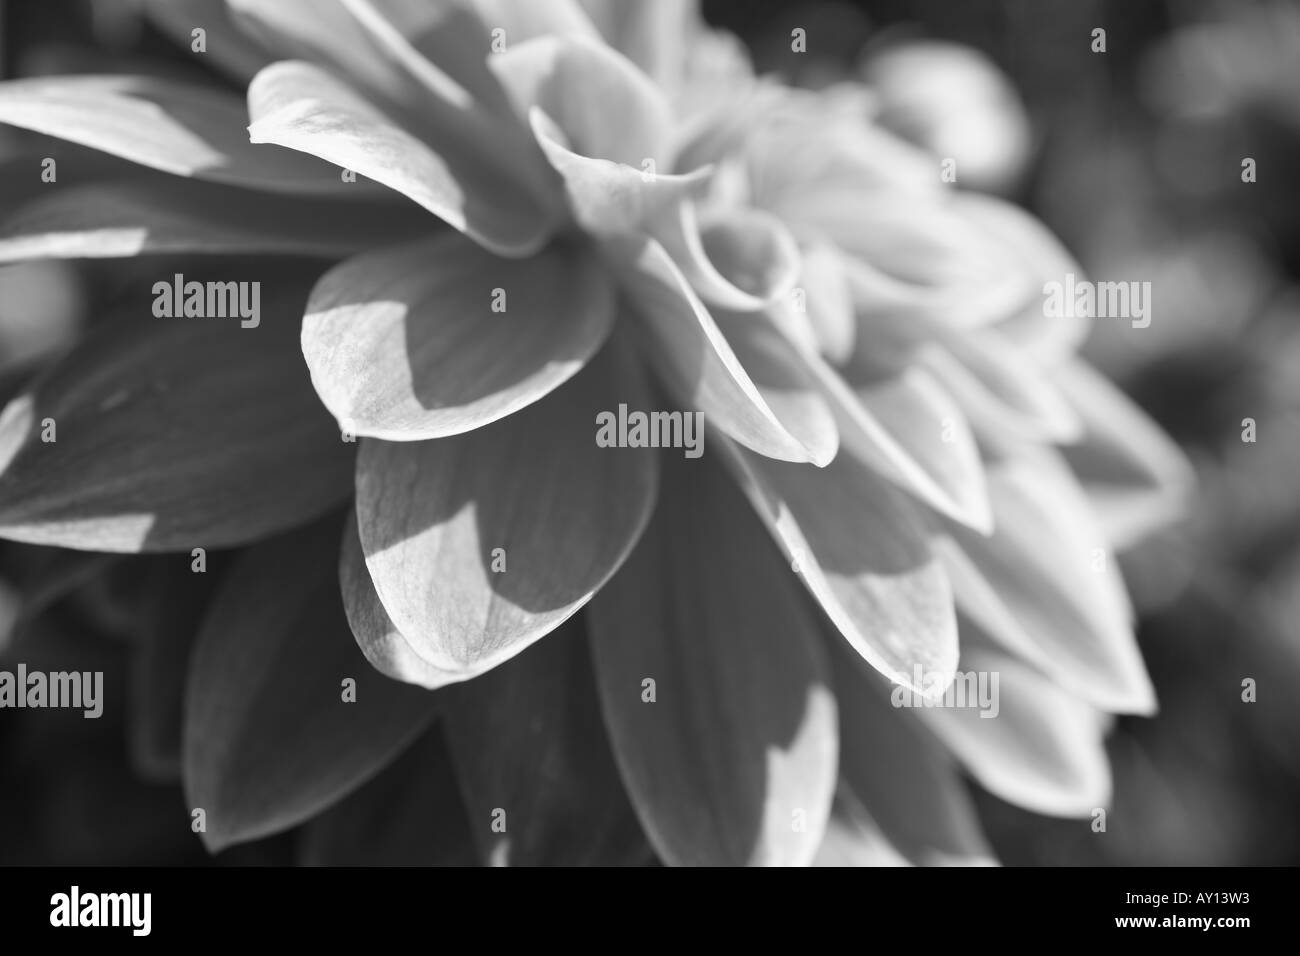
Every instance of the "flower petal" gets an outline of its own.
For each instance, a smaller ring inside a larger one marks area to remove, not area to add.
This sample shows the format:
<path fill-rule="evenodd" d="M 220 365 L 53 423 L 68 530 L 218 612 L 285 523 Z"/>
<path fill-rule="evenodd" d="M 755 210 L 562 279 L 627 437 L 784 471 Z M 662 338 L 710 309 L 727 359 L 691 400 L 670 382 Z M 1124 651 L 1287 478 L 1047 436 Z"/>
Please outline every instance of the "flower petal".
<path fill-rule="evenodd" d="M 820 842 L 835 788 L 836 722 L 824 653 L 816 637 L 816 615 L 726 475 L 708 459 L 666 464 L 660 508 L 626 566 L 598 593 L 589 610 L 592 650 L 605 719 L 622 773 L 648 836 L 662 859 L 672 865 L 801 865 L 810 862 Z"/>
<path fill-rule="evenodd" d="M 626 59 L 596 41 L 546 36 L 513 46 L 489 60 L 520 118 L 528 123 L 545 156 L 563 180 L 573 216 L 584 229 L 595 234 L 626 234 L 661 210 L 700 190 L 711 172 L 706 168 L 684 175 L 669 174 L 671 114 L 668 105 L 653 84 Z"/>
<path fill-rule="evenodd" d="M 810 219 L 825 214 L 846 225 L 851 217 L 847 208 L 836 213 L 833 196 L 845 194 L 848 207 L 869 207 L 876 202 L 911 204 L 914 212 L 947 200 L 947 187 L 942 184 L 930 155 L 866 119 L 865 111 L 853 105 L 841 111 L 829 92 L 776 87 L 759 102 L 764 112 L 746 123 L 744 153 L 754 187 L 754 199 L 757 206 L 778 212 L 786 221 L 811 223 Z M 855 241 L 874 242 L 879 238 L 852 236 Z"/>
<path fill-rule="evenodd" d="M 393 679 L 431 689 L 441 687 L 460 679 L 458 674 L 435 667 L 417 654 L 409 641 L 399 632 L 381 603 L 372 582 L 360 541 L 355 514 L 351 513 L 346 521 L 339 559 L 339 584 L 346 616 L 356 642 L 366 659 L 381 673 Z"/>
<path fill-rule="evenodd" d="M 548 638 L 486 674 L 448 690 L 443 726 L 474 834 L 485 863 L 516 866 L 644 865 L 654 859 L 622 784 L 603 725 L 584 630 L 577 615 Z"/>
<path fill-rule="evenodd" d="M 615 341 L 572 380 L 541 401 L 503 420 L 465 434 L 415 444 L 364 440 L 357 466 L 357 512 L 361 540 L 375 587 L 394 624 L 426 662 L 467 679 L 509 659 L 572 615 L 623 561 L 645 524 L 655 495 L 657 458 L 646 448 L 599 448 L 594 439 L 598 413 L 625 403 L 634 408 L 648 407 L 634 360 Z"/>
<path fill-rule="evenodd" d="M 888 278 L 902 284 L 917 305 L 936 298 L 948 308 L 931 308 L 928 312 L 948 326 L 963 328 L 986 324 L 1003 317 L 1038 297 L 1041 280 L 944 199 L 930 202 L 912 195 L 897 195 L 842 188 L 816 190 L 804 190 L 773 206 L 775 212 L 793 225 L 816 231 Z"/>
<path fill-rule="evenodd" d="M 698 0 L 658 0 L 654 4 L 630 3 L 621 0 L 581 0 L 582 5 L 607 42 L 643 70 L 660 88 L 673 91 L 681 81 L 688 41 L 700 27 L 697 10 Z"/>
<path fill-rule="evenodd" d="M 840 773 L 842 784 L 856 799 L 885 838 L 909 861 L 918 865 L 980 864 L 992 861 L 992 853 L 980 829 L 978 818 L 957 766 L 927 726 L 912 711 L 891 705 L 891 687 L 877 674 L 865 668 L 862 661 L 851 658 L 832 643 L 836 693 L 840 717 Z"/>
<path fill-rule="evenodd" d="M 925 707 L 918 712 L 979 783 L 999 798 L 1032 811 L 1053 816 L 1085 816 L 1110 802 L 1111 774 L 1102 738 L 1104 723 L 1097 711 L 1056 686 L 1052 681 L 1014 658 L 983 647 L 969 647 L 963 631 L 962 670 L 973 673 L 997 674 L 998 713 L 994 719 L 983 718 L 981 709 L 969 707 Z"/>
<path fill-rule="evenodd" d="M 797 407 L 786 406 L 782 411 L 800 411 L 802 420 L 785 421 L 768 402 L 763 387 L 751 379 L 737 351 L 661 245 L 651 238 L 605 245 L 622 280 L 624 291 L 649 341 L 651 358 L 664 381 L 683 402 L 702 411 L 711 425 L 761 454 L 785 460 L 825 464 L 834 454 L 831 435 L 816 402 L 802 401 Z M 743 321 L 728 321 L 728 330 L 749 358 L 763 363 L 762 377 L 785 392 L 804 379 L 793 357 L 782 358 L 780 347 L 770 340 L 774 331 L 758 317 L 753 317 L 754 327 L 746 329 Z M 804 424 L 813 426 L 809 434 L 800 434 Z"/>
<path fill-rule="evenodd" d="M 942 569 L 930 554 L 918 514 L 901 492 L 850 456 L 840 455 L 826 468 L 818 470 L 761 457 L 718 441 L 742 489 L 831 621 L 860 656 L 890 679 L 928 694 L 930 688 L 915 683 L 917 668 L 933 686 L 946 687 L 957 661 L 957 631 L 951 591 Z"/>
<path fill-rule="evenodd" d="M 367 47 L 373 52 L 362 56 L 367 68 L 381 67 L 386 71 L 384 79 L 397 88 L 388 91 L 396 113 L 413 129 L 428 130 L 425 140 L 445 152 L 451 150 L 453 140 L 470 161 L 493 166 L 528 187 L 534 195 L 544 200 L 554 187 L 554 179 L 543 158 L 524 130 L 504 111 L 492 107 L 504 105 L 499 87 L 495 88 L 496 97 L 485 104 L 442 68 L 442 62 L 426 55 L 407 34 L 415 28 L 404 4 L 380 0 L 337 0 L 362 30 L 363 36 L 338 44 L 339 36 L 332 37 L 345 66 Z M 490 43 L 483 43 L 478 57 L 484 59 Z M 320 8 L 320 3 L 312 3 L 312 17 Z M 326 62 L 337 62 L 337 55 Z"/>
<path fill-rule="evenodd" d="M 537 107 L 529 113 L 529 123 L 536 139 L 550 163 L 563 179 L 570 209 L 576 222 L 587 232 L 599 236 L 624 236 L 637 233 L 643 225 L 661 212 L 699 192 L 707 182 L 712 170 L 705 168 L 682 175 L 639 171 L 630 166 L 584 156 L 568 148 L 560 128 Z"/>
<path fill-rule="evenodd" d="M 580 155 L 631 167 L 640 175 L 644 159 L 654 159 L 656 169 L 671 169 L 671 157 L 664 152 L 672 125 L 671 109 L 651 80 L 625 58 L 599 41 L 572 37 L 544 36 L 511 45 L 488 62 L 503 84 L 521 121 L 538 109 L 562 132 L 560 143 Z"/>
<path fill-rule="evenodd" d="M 1006 247 L 1022 264 L 1026 272 L 1041 284 L 1052 280 L 1064 282 L 1068 273 L 1083 278 L 1083 268 L 1043 223 L 1013 203 L 975 192 L 963 191 L 953 196 L 954 207 Z M 1067 315 L 1047 317 L 1043 297 L 1035 295 L 1022 310 L 1016 311 L 997 324 L 998 331 L 1035 359 L 1038 364 L 1052 364 L 1073 354 L 1084 341 L 1090 327 L 1089 318 L 1070 309 Z"/>
<path fill-rule="evenodd" d="M 988 531 L 992 521 L 983 471 L 975 441 L 961 408 L 922 367 L 908 367 L 879 379 L 869 375 L 850 384 L 816 356 L 805 356 L 808 366 L 821 385 L 835 413 L 846 452 L 941 513 L 977 530 Z M 844 374 L 856 377 L 852 368 Z"/>
<path fill-rule="evenodd" d="M 505 31 L 504 40 L 511 45 L 516 45 L 538 37 L 556 36 L 596 41 L 600 38 L 598 31 L 578 0 L 548 0 L 544 4 L 532 0 L 469 0 L 469 4 L 484 23 L 499 27 Z"/>
<path fill-rule="evenodd" d="M 13 80 L 0 84 L 0 122 L 63 139 L 168 173 L 220 182 L 255 190 L 345 198 L 357 194 L 359 184 L 342 182 L 336 169 L 278 150 L 257 149 L 247 141 L 245 106 L 236 96 L 214 88 L 144 76 L 75 76 Z"/>
<path fill-rule="evenodd" d="M 499 52 L 541 35 L 596 37 L 595 27 L 573 0 L 551 0 L 539 4 L 532 0 L 458 0 L 454 2 L 412 3 L 407 0 L 346 0 L 352 12 L 367 6 L 378 12 L 414 50 L 456 81 L 478 103 L 503 116 L 511 113 L 505 94 L 488 61 Z M 319 0 L 301 0 L 304 5 L 313 5 Z"/>
<path fill-rule="evenodd" d="M 339 599 L 333 551 L 338 541 L 339 521 L 330 519 L 249 550 L 231 571 L 206 618 L 191 659 L 186 697 L 184 748 L 186 794 L 190 807 L 205 810 L 204 843 L 213 851 L 288 828 L 317 813 L 371 777 L 412 741 L 431 720 L 436 698 L 428 692 L 389 681 L 367 665 L 352 640 Z"/>
<path fill-rule="evenodd" d="M 1064 449 L 1062 454 L 1087 491 L 1095 507 L 1100 500 L 1106 508 L 1098 514 L 1106 522 L 1108 540 L 1121 550 L 1186 510 L 1195 479 L 1192 468 L 1178 446 L 1122 392 L 1083 362 L 1071 361 L 1054 368 L 1053 377 L 1084 425 L 1081 441 Z"/>
<path fill-rule="evenodd" d="M 299 833 L 298 864 L 308 866 L 475 866 L 477 858 L 449 755 L 437 726 L 423 733 L 406 751 L 361 787 L 306 823 Z"/>
<path fill-rule="evenodd" d="M 423 440 L 462 433 L 502 418 L 543 397 L 578 371 L 604 342 L 612 325 L 614 305 L 611 287 L 594 256 L 584 248 L 555 245 L 527 260 L 500 260 L 455 234 L 378 250 L 344 262 L 326 274 L 313 289 L 303 321 L 302 348 L 319 397 L 349 433 L 395 441 Z"/>
<path fill-rule="evenodd" d="M 822 843 L 812 864 L 815 867 L 899 867 L 908 865 L 908 861 L 888 841 L 857 799 L 841 785 L 836 798 Z"/>
<path fill-rule="evenodd" d="M 284 61 L 265 68 L 251 83 L 248 90 L 249 136 L 253 143 L 271 143 L 314 155 L 365 176 L 406 196 L 495 253 L 512 256 L 530 255 L 545 243 L 554 225 L 552 214 L 523 186 L 488 163 L 456 148 L 456 143 L 446 143 L 440 154 L 401 128 L 327 72 L 306 62 Z"/>
<path fill-rule="evenodd" d="M 1021 648 L 1025 635 L 1044 652 L 1033 661 L 1043 666 L 1057 683 L 1098 707 L 1113 712 L 1154 713 L 1155 697 L 1133 634 L 1127 597 L 1102 531 L 1094 524 L 1087 502 L 1068 470 L 1046 451 L 1038 457 L 1004 461 L 989 467 L 989 478 L 996 530 L 987 538 L 954 527 L 952 535 L 1021 629 L 1021 634 L 995 625 L 1002 615 L 971 615 L 1012 652 Z"/>
<path fill-rule="evenodd" d="M 262 46 L 238 29 L 232 18 L 227 0 L 143 0 L 144 13 L 152 23 L 183 47 L 191 48 L 193 41 L 192 30 L 202 28 L 205 32 L 205 57 L 210 58 L 217 68 L 241 84 L 245 84 L 263 67 L 274 59 Z"/>
<path fill-rule="evenodd" d="M 921 350 L 918 360 L 958 402 L 981 438 L 988 438 L 995 446 L 1009 439 L 1060 443 L 1074 441 L 1080 437 L 1082 425 L 1077 414 L 1047 375 L 1034 367 L 1029 356 L 992 330 L 975 333 L 961 333 L 946 337 L 941 345 L 931 344 Z"/>
<path fill-rule="evenodd" d="M 649 232 L 659 240 L 691 285 L 708 304 L 739 311 L 753 311 L 769 305 L 789 293 L 799 279 L 800 255 L 794 239 L 780 222 L 769 214 L 754 210 L 729 210 L 702 223 L 697 220 L 694 202 L 684 201 L 675 204 L 656 217 Z"/>
<path fill-rule="evenodd" d="M 0 538 L 99 551 L 162 551 L 243 544 L 304 522 L 344 499 L 350 491 L 353 456 L 318 402 L 299 363 L 295 331 L 304 295 L 269 283 L 257 327 L 241 328 L 241 318 L 138 318 L 120 314 L 103 323 L 53 369 L 10 403 L 0 420 Z"/>
<path fill-rule="evenodd" d="M 313 204 L 252 194 L 246 191 L 190 182 L 149 180 L 138 182 L 113 182 L 63 187 L 56 193 L 39 197 L 16 210 L 0 224 L 0 263 L 37 258 L 112 258 L 162 254 L 273 254 L 337 257 L 427 231 L 428 225 L 417 216 L 401 218 L 391 210 L 369 205 Z"/>
<path fill-rule="evenodd" d="M 801 251 L 802 270 L 797 285 L 804 293 L 804 305 L 814 331 L 820 351 L 832 363 L 838 365 L 848 361 L 856 348 L 856 320 L 851 291 L 842 256 L 832 244 L 823 241 L 806 244 Z"/>
<path fill-rule="evenodd" d="M 129 751 L 135 771 L 150 782 L 178 783 L 182 775 L 182 730 L 184 719 L 184 695 L 189 659 L 205 616 L 228 569 L 227 553 L 215 552 L 206 556 L 205 572 L 195 573 L 187 557 L 161 557 L 144 573 L 146 602 L 139 625 L 139 640 L 132 659 Z"/>
<path fill-rule="evenodd" d="M 788 432 L 800 441 L 812 463 L 822 467 L 836 456 L 839 445 L 839 433 L 832 411 L 817 389 L 815 381 L 791 355 L 789 342 L 765 316 L 718 311 L 716 315 L 717 324 L 746 372 L 750 375 L 762 398 Z"/>

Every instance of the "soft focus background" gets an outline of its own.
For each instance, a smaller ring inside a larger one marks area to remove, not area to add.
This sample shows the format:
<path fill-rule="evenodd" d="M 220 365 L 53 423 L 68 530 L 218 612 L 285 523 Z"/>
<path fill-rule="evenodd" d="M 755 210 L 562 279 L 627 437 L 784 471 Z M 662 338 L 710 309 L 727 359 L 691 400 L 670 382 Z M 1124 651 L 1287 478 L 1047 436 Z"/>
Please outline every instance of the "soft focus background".
<path fill-rule="evenodd" d="M 1300 215 L 1300 5 L 1289 2 L 1166 0 L 869 0 L 805 3 L 782 0 L 705 0 L 708 19 L 742 35 L 758 67 L 810 88 L 865 78 L 879 91 L 881 116 L 899 133 L 958 163 L 959 186 L 1007 195 L 1043 217 L 1098 279 L 1151 281 L 1154 305 L 1149 329 L 1100 318 L 1085 354 L 1130 393 L 1183 445 L 1200 475 L 1199 497 L 1187 518 L 1123 556 L 1124 571 L 1141 614 L 1140 640 L 1162 704 L 1155 719 L 1121 718 L 1110 741 L 1117 790 L 1104 834 L 1084 822 L 1043 819 L 980 794 L 986 829 L 1004 863 L 1069 865 L 1300 864 Z M 0 863 L 201 863 L 209 860 L 192 833 L 178 788 L 140 781 L 165 777 L 168 727 L 124 726 L 122 708 L 108 708 L 100 721 L 67 711 L 5 712 L 0 720 Z M 186 632 L 220 576 L 221 555 L 211 555 L 207 580 L 171 573 L 154 558 L 119 559 L 0 545 L 0 665 L 23 659 L 34 669 L 103 669 L 110 701 L 130 696 L 130 668 L 176 669 L 181 656 L 168 635 Z M 0 1 L 0 71 L 6 78 L 54 72 L 130 72 L 145 57 L 154 69 L 195 70 L 194 60 L 171 49 L 124 0 Z M 123 282 L 120 266 L 0 266 L 0 398 L 26 364 L 69 341 Z M 216 862 L 288 862 L 295 842 L 289 835 L 223 853 Z M 22 140 L 0 128 L 0 174 Z M 0 211 L 21 191 L 14 175 L 0 175 Z M 1242 681 L 1256 681 L 1258 702 L 1242 702 Z M 806 53 L 790 50 L 794 29 L 806 30 Z M 1242 182 L 1242 160 L 1254 159 L 1257 182 Z M 137 709 L 165 713 L 169 702 L 136 702 Z M 1255 421 L 1257 442 L 1241 440 L 1246 418 Z M 1093 52 L 1095 28 L 1105 29 L 1105 53 Z M 141 602 L 162 590 L 171 600 Z"/>

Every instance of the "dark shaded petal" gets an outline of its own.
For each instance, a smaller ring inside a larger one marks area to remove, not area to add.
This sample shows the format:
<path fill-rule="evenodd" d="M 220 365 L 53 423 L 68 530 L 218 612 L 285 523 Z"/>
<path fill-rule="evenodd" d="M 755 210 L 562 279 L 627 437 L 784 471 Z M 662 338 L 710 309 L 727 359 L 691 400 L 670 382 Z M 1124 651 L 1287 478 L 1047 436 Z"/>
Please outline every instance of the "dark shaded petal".
<path fill-rule="evenodd" d="M 892 847 L 917 866 L 986 863 L 993 859 L 960 772 L 945 748 L 912 710 L 892 705 L 890 684 L 832 643 L 836 696 L 840 717 L 840 773 L 842 782 Z"/>
<path fill-rule="evenodd" d="M 805 584 L 842 635 L 865 660 L 891 680 L 928 693 L 928 681 L 944 687 L 954 671 L 957 658 L 957 630 L 951 590 L 941 566 L 930 553 L 919 511 L 895 487 L 847 454 L 841 456 L 821 470 L 769 459 L 723 444 L 733 475 Z"/>
<path fill-rule="evenodd" d="M 0 420 L 0 536 L 13 540 L 103 551 L 159 551 L 222 547 L 256 540 L 319 515 L 350 494 L 353 453 L 316 399 L 298 353 L 296 330 L 305 295 L 300 279 L 267 281 L 257 327 L 241 328 L 241 318 L 115 316 L 101 325 L 56 366 L 8 404 Z"/>
<path fill-rule="evenodd" d="M 20 206 L 0 224 L 0 263 L 36 258 L 106 258 L 185 253 L 219 255 L 277 254 L 337 258 L 371 247 L 428 232 L 430 224 L 418 215 L 402 215 L 392 208 L 336 203 L 308 203 L 224 187 L 158 178 L 139 182 L 111 182 L 65 187 Z"/>
<path fill-rule="evenodd" d="M 206 818 L 205 844 L 213 850 L 276 832 L 306 820 L 373 776 L 419 734 L 433 716 L 436 697 L 429 692 L 390 681 L 370 667 L 355 647 L 339 597 L 334 555 L 341 523 L 332 518 L 250 549 L 231 570 L 206 618 L 191 658 L 186 695 L 184 758 L 186 796 L 191 808 L 203 808 Z M 354 699 L 347 700 L 346 682 L 354 681 Z"/>
<path fill-rule="evenodd" d="M 810 862 L 821 840 L 836 783 L 836 717 L 816 615 L 763 530 L 722 470 L 709 457 L 666 464 L 660 507 L 628 564 L 598 594 L 589 611 L 593 657 L 606 721 L 619 765 L 644 827 L 661 858 L 673 865 L 798 865 Z"/>
<path fill-rule="evenodd" d="M 389 765 L 349 795 L 306 823 L 299 834 L 298 863 L 307 866 L 475 866 L 477 857 L 455 775 L 440 729 L 436 726 L 427 731 Z"/>
<path fill-rule="evenodd" d="M 485 863 L 518 866 L 643 865 L 655 860 L 622 785 L 604 729 L 584 629 L 578 614 L 546 639 L 486 674 L 448 690 L 443 726 L 475 838 Z"/>
<path fill-rule="evenodd" d="M 361 184 L 342 182 L 337 169 L 284 151 L 260 149 L 250 144 L 246 132 L 247 116 L 244 104 L 235 94 L 170 78 L 119 76 L 63 76 L 15 80 L 0 84 L 0 121 L 96 149 L 167 173 L 221 182 L 256 190 L 342 198 L 367 193 Z"/>

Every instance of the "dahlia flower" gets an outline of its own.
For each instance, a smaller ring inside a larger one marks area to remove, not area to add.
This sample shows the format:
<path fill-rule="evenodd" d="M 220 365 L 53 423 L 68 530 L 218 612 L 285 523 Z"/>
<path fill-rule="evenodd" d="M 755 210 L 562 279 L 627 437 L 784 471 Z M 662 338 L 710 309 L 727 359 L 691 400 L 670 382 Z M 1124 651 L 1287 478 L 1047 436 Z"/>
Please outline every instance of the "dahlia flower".
<path fill-rule="evenodd" d="M 1081 270 L 1045 228 L 1014 206 L 942 183 L 938 161 L 879 128 L 869 88 L 848 83 L 814 95 L 753 75 L 736 40 L 704 26 L 691 3 L 602 0 L 192 0 L 151 4 L 157 23 L 248 92 L 148 75 L 40 77 L 0 85 L 0 120 L 105 154 L 66 168 L 2 224 L 0 258 L 122 258 L 130 282 L 85 339 L 17 390 L 0 419 L 0 536 L 87 552 L 171 552 L 156 599 L 167 609 L 137 676 L 158 739 L 184 726 L 166 769 L 181 772 L 196 828 L 213 851 L 304 823 L 304 859 L 373 858 L 379 846 L 422 859 L 508 863 L 778 864 L 990 862 L 963 774 L 1003 799 L 1042 813 L 1088 817 L 1109 798 L 1104 738 L 1112 715 L 1155 709 L 1113 553 L 1176 502 L 1186 471 L 1166 438 L 1075 354 L 1088 318 L 1044 317 L 1043 283 Z M 260 321 L 153 310 L 156 286 L 259 281 Z M 703 455 L 622 434 L 616 448 L 597 440 L 600 421 L 641 412 L 704 416 Z M 206 608 L 184 598 L 205 575 L 207 550 L 238 549 Z M 952 705 L 955 681 L 995 676 L 996 708 Z"/>

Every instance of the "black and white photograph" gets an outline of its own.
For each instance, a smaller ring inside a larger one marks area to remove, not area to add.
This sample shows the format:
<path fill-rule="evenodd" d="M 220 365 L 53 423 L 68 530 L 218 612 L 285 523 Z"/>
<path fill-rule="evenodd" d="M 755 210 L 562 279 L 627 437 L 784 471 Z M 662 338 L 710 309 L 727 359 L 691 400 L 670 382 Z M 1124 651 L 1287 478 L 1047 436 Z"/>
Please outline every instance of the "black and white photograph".
<path fill-rule="evenodd" d="M 991 867 L 1029 888 L 1094 872 L 1107 888 L 1060 903 L 1117 939 L 1167 927 L 1237 945 L 1262 928 L 1244 873 L 1300 865 L 1300 2 L 1257 0 L 0 0 L 0 863 L 11 878 L 53 886 L 2 918 L 96 940 L 146 936 L 179 913 L 145 890 L 269 868 Z M 987 885 L 1001 876 L 933 875 L 902 896 Z"/>

